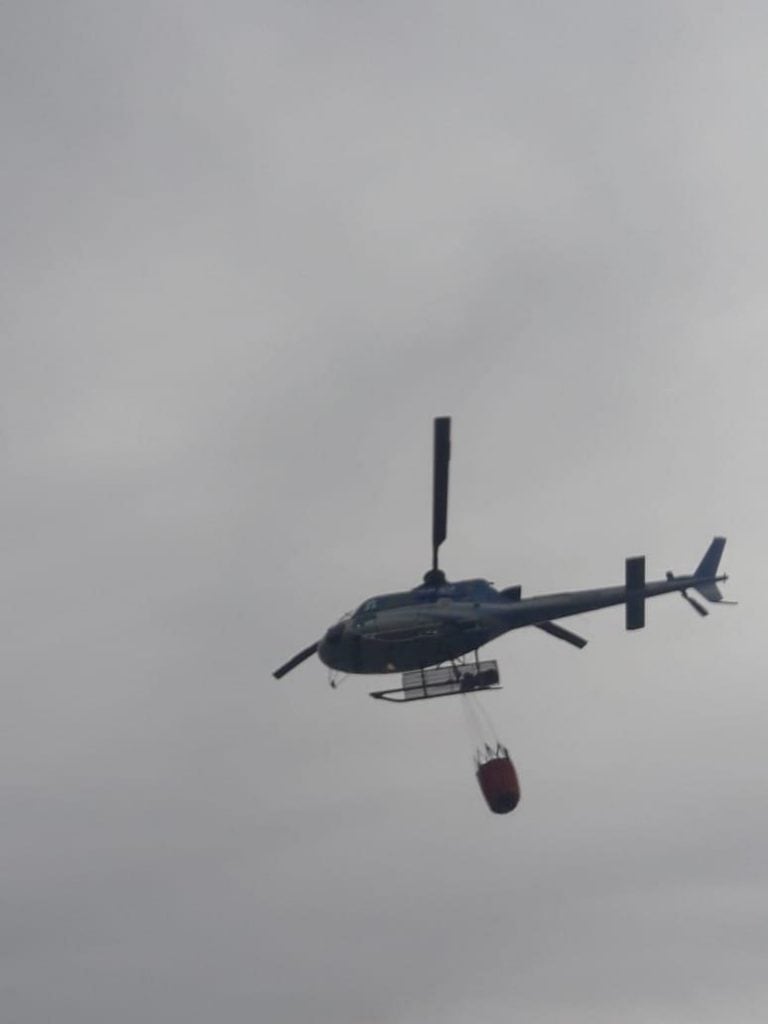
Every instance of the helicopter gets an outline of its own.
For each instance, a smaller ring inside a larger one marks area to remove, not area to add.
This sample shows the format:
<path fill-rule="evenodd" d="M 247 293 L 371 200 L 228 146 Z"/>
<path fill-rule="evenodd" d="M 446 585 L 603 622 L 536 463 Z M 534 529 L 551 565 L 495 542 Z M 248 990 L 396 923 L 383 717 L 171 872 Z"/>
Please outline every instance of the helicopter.
<path fill-rule="evenodd" d="M 448 484 L 451 443 L 451 419 L 445 416 L 434 419 L 432 530 L 432 564 L 419 585 L 407 590 L 370 597 L 355 610 L 328 628 L 323 637 L 295 655 L 272 674 L 278 680 L 315 654 L 332 670 L 353 675 L 402 673 L 402 687 L 371 692 L 372 697 L 399 703 L 499 687 L 499 672 L 495 661 L 479 661 L 479 650 L 491 641 L 512 630 L 530 626 L 580 649 L 588 644 L 584 638 L 558 624 L 557 619 L 624 604 L 626 629 L 635 630 L 645 627 L 645 603 L 648 598 L 678 592 L 701 617 L 709 611 L 688 592 L 694 590 L 709 603 L 725 603 L 718 585 L 729 577 L 717 573 L 726 541 L 722 536 L 714 537 L 693 574 L 677 576 L 667 571 L 665 579 L 645 582 L 645 556 L 627 557 L 623 585 L 523 597 L 520 584 L 499 589 L 482 577 L 450 582 L 438 563 L 439 548 L 447 537 Z"/>

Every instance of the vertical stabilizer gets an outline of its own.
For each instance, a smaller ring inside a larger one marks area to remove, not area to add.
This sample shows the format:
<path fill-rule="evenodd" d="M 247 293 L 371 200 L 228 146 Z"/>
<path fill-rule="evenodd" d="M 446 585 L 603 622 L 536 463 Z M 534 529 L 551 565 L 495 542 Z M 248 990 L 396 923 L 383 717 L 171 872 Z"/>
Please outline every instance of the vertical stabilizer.
<path fill-rule="evenodd" d="M 694 576 L 699 577 L 714 577 L 717 573 L 718 568 L 726 542 L 726 538 L 722 537 L 715 537 L 708 548 L 706 553 L 695 571 Z"/>
<path fill-rule="evenodd" d="M 713 578 L 717 575 L 720 562 L 727 539 L 723 537 L 715 537 L 711 543 L 694 574 L 694 578 L 706 581 L 694 584 L 695 588 L 703 597 L 712 602 L 722 601 L 722 594 Z"/>

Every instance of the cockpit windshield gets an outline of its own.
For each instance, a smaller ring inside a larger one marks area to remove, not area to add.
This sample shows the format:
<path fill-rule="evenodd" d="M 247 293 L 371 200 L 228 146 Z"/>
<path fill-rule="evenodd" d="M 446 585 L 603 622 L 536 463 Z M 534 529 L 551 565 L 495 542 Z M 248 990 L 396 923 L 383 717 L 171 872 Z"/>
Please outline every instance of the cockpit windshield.
<path fill-rule="evenodd" d="M 354 614 L 354 619 L 359 619 L 371 614 L 374 614 L 380 611 L 392 609 L 409 605 L 414 603 L 413 596 L 410 592 L 398 593 L 383 595 L 371 598 L 362 604 Z"/>

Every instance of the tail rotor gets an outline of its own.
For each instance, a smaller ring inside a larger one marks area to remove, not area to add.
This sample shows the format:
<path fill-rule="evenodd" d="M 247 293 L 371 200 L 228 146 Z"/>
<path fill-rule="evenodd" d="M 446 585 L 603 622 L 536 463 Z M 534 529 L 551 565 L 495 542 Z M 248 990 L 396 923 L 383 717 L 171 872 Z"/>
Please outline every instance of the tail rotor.
<path fill-rule="evenodd" d="M 701 616 L 704 617 L 708 616 L 709 612 L 703 605 L 694 598 L 688 594 L 687 590 L 683 588 L 680 592 L 682 598 L 689 603 L 692 608 Z M 666 578 L 671 581 L 675 580 L 676 578 L 672 572 L 668 571 L 666 574 Z"/>
<path fill-rule="evenodd" d="M 719 536 L 713 539 L 699 564 L 692 575 L 679 577 L 668 571 L 666 575 L 667 580 L 685 582 L 679 591 L 683 599 L 688 602 L 699 615 L 704 617 L 709 614 L 708 609 L 688 593 L 688 588 L 694 589 L 698 594 L 709 602 L 715 604 L 736 604 L 737 602 L 725 601 L 717 583 L 726 581 L 728 577 L 724 574 L 718 575 L 719 566 L 726 542 L 725 537 Z"/>

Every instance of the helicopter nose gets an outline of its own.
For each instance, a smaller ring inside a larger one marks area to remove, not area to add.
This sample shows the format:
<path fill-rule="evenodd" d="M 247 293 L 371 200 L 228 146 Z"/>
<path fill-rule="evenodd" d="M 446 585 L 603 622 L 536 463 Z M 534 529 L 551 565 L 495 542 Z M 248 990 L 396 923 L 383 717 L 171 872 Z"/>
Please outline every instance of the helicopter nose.
<path fill-rule="evenodd" d="M 344 632 L 344 625 L 341 623 L 337 623 L 329 628 L 326 632 L 324 639 L 326 643 L 332 644 L 337 643 L 342 639 Z"/>

